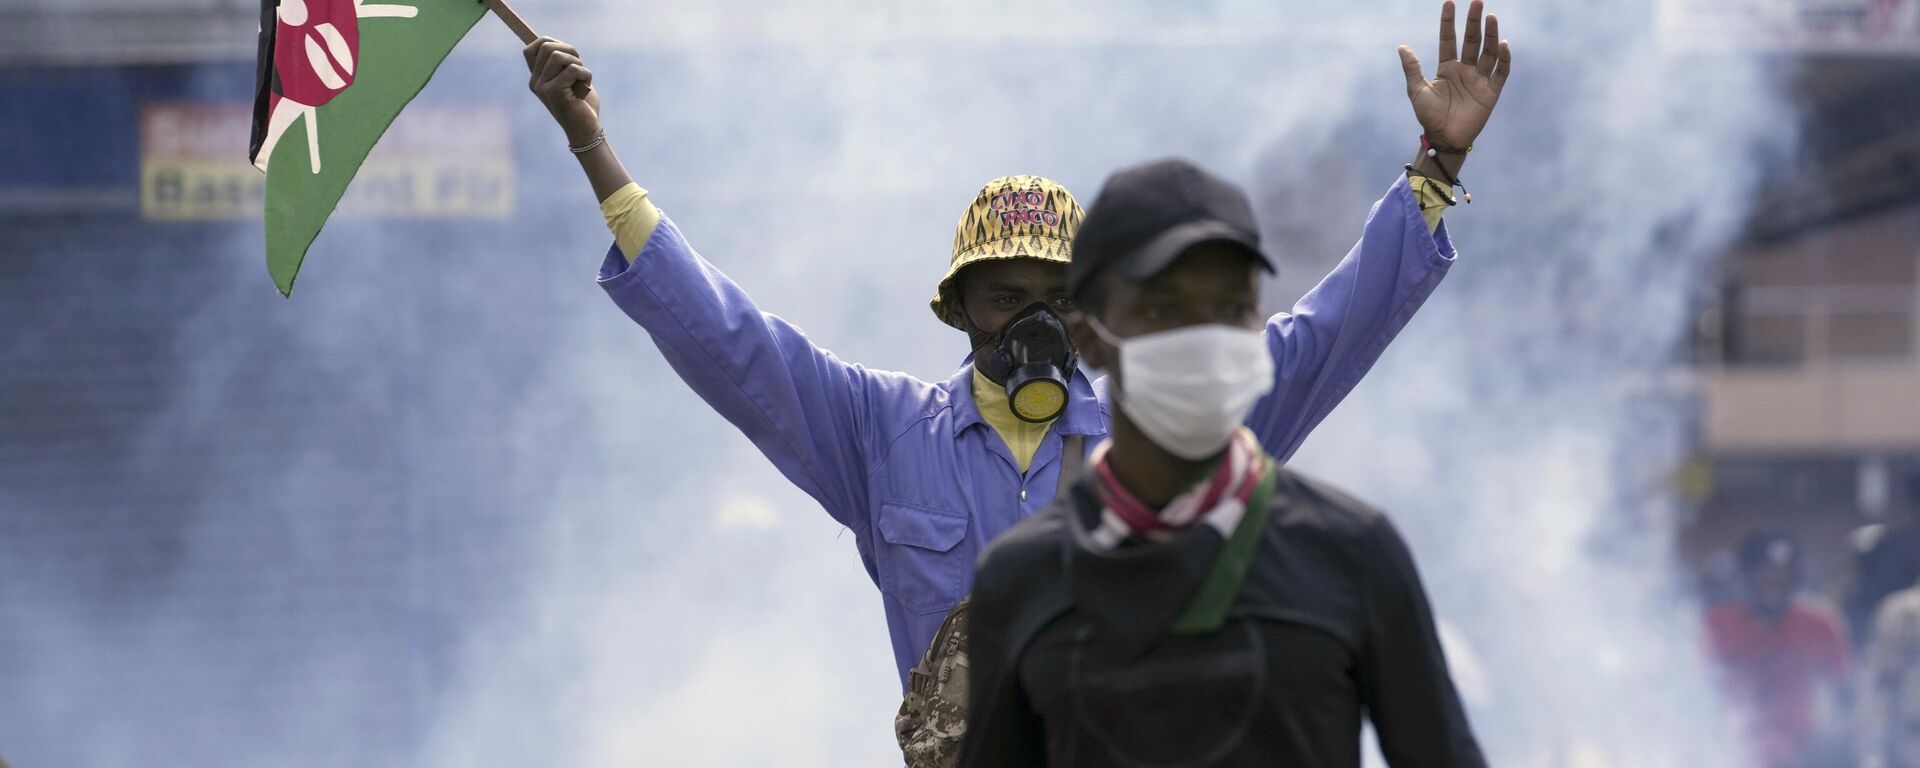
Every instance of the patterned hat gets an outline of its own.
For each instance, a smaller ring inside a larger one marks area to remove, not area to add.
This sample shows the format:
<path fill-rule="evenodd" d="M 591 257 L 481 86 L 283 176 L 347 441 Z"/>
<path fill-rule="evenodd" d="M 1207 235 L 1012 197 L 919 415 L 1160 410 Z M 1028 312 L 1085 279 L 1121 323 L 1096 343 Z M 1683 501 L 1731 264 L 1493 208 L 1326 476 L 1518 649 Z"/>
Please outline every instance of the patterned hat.
<path fill-rule="evenodd" d="M 1013 258 L 1034 258 L 1066 265 L 1071 262 L 1070 244 L 1085 215 L 1080 205 L 1064 187 L 1050 179 L 1029 175 L 996 178 L 985 185 L 957 224 L 950 265 L 929 305 L 934 314 L 947 324 L 965 331 L 956 277 L 964 267 L 983 261 Z"/>

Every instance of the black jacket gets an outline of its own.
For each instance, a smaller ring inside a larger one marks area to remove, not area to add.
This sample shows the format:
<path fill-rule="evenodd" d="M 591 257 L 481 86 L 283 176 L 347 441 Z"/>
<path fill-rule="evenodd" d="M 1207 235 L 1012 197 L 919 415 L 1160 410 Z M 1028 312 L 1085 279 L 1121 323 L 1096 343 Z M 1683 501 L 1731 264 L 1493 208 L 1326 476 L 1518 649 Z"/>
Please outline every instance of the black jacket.
<path fill-rule="evenodd" d="M 1176 636 L 1166 633 L 1225 542 L 1210 526 L 1193 526 L 1166 543 L 1133 543 L 1102 553 L 1086 541 L 1100 509 L 1087 479 L 1046 510 L 1014 527 L 982 554 L 973 591 L 969 726 L 961 754 L 961 766 L 1277 766 L 1358 768 L 1362 713 L 1373 720 L 1383 753 L 1392 767 L 1485 765 L 1448 674 L 1424 591 L 1405 545 L 1385 516 L 1330 488 L 1280 467 L 1271 518 L 1226 626 L 1206 636 Z"/>

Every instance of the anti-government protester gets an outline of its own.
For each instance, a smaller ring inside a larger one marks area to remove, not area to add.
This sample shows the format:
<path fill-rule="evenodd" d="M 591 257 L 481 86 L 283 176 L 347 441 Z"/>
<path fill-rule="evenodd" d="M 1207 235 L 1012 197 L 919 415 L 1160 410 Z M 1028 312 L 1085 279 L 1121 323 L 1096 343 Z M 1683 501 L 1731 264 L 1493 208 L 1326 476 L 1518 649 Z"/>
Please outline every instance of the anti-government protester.
<path fill-rule="evenodd" d="M 1119 171 L 1102 188 L 1074 245 L 1070 285 L 1081 311 L 1069 320 L 1085 362 L 1110 374 L 1117 408 L 1109 438 L 1094 448 L 1087 473 L 1051 506 L 998 539 L 982 558 L 972 595 L 968 725 L 958 758 L 961 766 L 1276 766 L 1359 768 L 1362 718 L 1372 720 L 1384 758 L 1393 766 L 1485 766 L 1446 667 L 1428 600 L 1409 551 L 1386 516 L 1336 490 L 1284 468 L 1242 423 L 1275 382 L 1257 305 L 1259 275 L 1275 265 L 1261 248 L 1250 207 L 1238 188 L 1182 160 L 1170 160 Z"/>
<path fill-rule="evenodd" d="M 1068 252 L 1083 211 L 1063 186 L 1036 176 L 1007 176 L 988 182 L 965 210 L 930 304 L 933 316 L 965 337 L 963 365 L 946 381 L 925 381 L 840 360 L 782 318 L 762 311 L 738 285 L 705 259 L 623 168 L 601 123 L 599 90 L 576 49 L 556 39 L 540 38 L 525 49 L 532 89 L 554 116 L 592 186 L 614 239 L 602 262 L 598 282 L 616 304 L 651 336 L 670 365 L 700 397 L 741 431 L 783 474 L 853 533 L 861 560 L 881 592 L 897 670 L 903 680 L 955 603 L 970 590 L 974 559 L 993 538 L 1050 503 L 1109 429 L 1110 403 L 1104 386 L 1082 371 L 1064 320 L 1075 312 L 1067 285 Z M 1355 385 L 1446 274 L 1456 255 L 1439 214 L 1452 204 L 1461 166 L 1492 112 L 1510 57 L 1491 16 L 1482 42 L 1480 2 L 1469 9 L 1463 54 L 1455 55 L 1454 6 L 1448 1 L 1442 12 L 1442 59 L 1436 80 L 1424 80 L 1409 48 L 1400 51 L 1423 148 L 1368 215 L 1358 242 L 1326 278 L 1288 311 L 1267 320 L 1261 338 L 1273 369 L 1270 392 L 1246 413 L 1245 423 L 1267 452 L 1284 461 Z"/>

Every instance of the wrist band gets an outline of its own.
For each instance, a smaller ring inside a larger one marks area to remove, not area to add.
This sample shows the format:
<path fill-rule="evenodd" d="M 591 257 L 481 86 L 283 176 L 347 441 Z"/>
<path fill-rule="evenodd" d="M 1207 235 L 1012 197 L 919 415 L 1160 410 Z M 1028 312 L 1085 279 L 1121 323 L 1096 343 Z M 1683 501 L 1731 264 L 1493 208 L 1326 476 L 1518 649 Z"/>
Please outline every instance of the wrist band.
<path fill-rule="evenodd" d="M 1425 133 L 1420 136 L 1422 151 L 1430 158 L 1440 153 L 1466 155 L 1472 151 L 1471 145 L 1464 149 L 1456 149 L 1442 146 L 1431 141 Z"/>
<path fill-rule="evenodd" d="M 1457 198 L 1450 196 L 1446 198 L 1448 206 L 1453 206 L 1463 201 L 1471 205 L 1472 199 L 1471 194 L 1466 189 L 1463 183 L 1449 175 L 1445 168 L 1436 161 L 1435 165 L 1449 188 L 1458 187 L 1461 191 L 1461 196 Z M 1416 171 L 1414 165 L 1407 164 L 1403 166 L 1409 176 L 1427 176 Z"/>
<path fill-rule="evenodd" d="M 1447 197 L 1449 206 L 1456 205 L 1462 200 L 1471 205 L 1472 199 L 1471 194 L 1460 180 L 1451 174 L 1437 158 L 1438 153 L 1465 155 L 1473 150 L 1471 145 L 1464 149 L 1455 149 L 1436 145 L 1423 133 L 1420 138 L 1423 156 L 1433 160 L 1433 164 L 1450 189 L 1456 187 L 1462 192 L 1460 198 Z M 1413 164 L 1409 164 L 1404 166 L 1409 174 L 1414 172 Z"/>
<path fill-rule="evenodd" d="M 604 131 L 600 131 L 596 135 L 593 141 L 583 146 L 576 147 L 569 144 L 568 148 L 570 152 L 576 155 L 582 155 L 597 149 L 605 143 L 605 136 Z"/>
<path fill-rule="evenodd" d="M 1428 205 L 1426 191 L 1430 187 L 1440 190 L 1447 189 L 1438 181 L 1415 171 L 1412 165 L 1407 165 L 1409 184 L 1420 210 L 1424 211 L 1436 208 L 1454 207 L 1455 203 L 1450 192 L 1440 192 L 1439 202 Z"/>

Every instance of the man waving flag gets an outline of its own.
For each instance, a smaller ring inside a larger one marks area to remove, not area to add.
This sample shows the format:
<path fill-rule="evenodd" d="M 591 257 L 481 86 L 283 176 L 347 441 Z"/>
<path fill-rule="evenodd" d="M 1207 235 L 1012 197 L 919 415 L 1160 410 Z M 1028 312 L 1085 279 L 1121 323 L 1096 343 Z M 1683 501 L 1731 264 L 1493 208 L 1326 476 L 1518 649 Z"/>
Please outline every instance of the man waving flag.
<path fill-rule="evenodd" d="M 267 174 L 265 212 L 268 269 L 280 293 L 288 296 L 306 251 L 341 198 L 363 160 L 391 122 L 428 81 L 440 63 L 488 8 L 472 0 L 262 0 L 259 55 L 250 161 Z"/>

